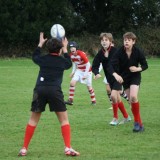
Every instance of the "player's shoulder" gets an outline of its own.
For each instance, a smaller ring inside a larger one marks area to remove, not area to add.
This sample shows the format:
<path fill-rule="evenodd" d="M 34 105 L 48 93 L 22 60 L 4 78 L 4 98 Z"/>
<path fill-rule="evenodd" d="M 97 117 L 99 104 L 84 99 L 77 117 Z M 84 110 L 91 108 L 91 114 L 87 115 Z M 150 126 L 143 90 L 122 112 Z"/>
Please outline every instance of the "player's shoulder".
<path fill-rule="evenodd" d="M 77 55 L 79 55 L 81 57 L 87 57 L 87 55 L 84 51 L 80 50 L 77 50 Z"/>
<path fill-rule="evenodd" d="M 133 51 L 138 52 L 143 52 L 142 48 L 139 47 L 135 45 L 133 47 Z"/>
<path fill-rule="evenodd" d="M 116 52 L 118 49 L 116 47 L 112 46 L 111 47 L 110 51 L 112 52 Z"/>
<path fill-rule="evenodd" d="M 82 54 L 85 55 L 87 54 L 85 52 L 81 50 L 77 50 L 77 54 L 82 55 Z"/>
<path fill-rule="evenodd" d="M 125 47 L 123 46 L 121 46 L 117 48 L 116 53 L 119 54 L 125 53 Z"/>
<path fill-rule="evenodd" d="M 96 57 L 100 57 L 104 55 L 104 52 L 102 47 L 101 49 L 99 49 L 95 56 Z"/>
<path fill-rule="evenodd" d="M 101 48 L 99 49 L 97 54 L 103 54 L 104 50 L 103 52 L 103 48 Z"/>
<path fill-rule="evenodd" d="M 143 50 L 135 45 L 133 45 L 132 50 L 132 52 L 133 54 L 138 56 L 143 55 Z"/>

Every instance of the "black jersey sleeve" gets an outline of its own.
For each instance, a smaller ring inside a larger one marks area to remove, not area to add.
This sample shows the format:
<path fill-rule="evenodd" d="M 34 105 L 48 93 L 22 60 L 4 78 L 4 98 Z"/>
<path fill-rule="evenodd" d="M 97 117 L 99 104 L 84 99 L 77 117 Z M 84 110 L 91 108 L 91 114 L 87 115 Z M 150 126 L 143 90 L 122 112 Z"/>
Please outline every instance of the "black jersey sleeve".
<path fill-rule="evenodd" d="M 100 64 L 101 63 L 100 60 L 99 54 L 97 54 L 94 58 L 92 64 L 92 71 L 94 74 L 95 75 L 99 74 L 99 70 Z"/>
<path fill-rule="evenodd" d="M 119 54 L 117 50 L 113 55 L 109 63 L 108 67 L 108 71 L 112 76 L 113 74 L 113 73 L 118 71 L 119 61 Z"/>
<path fill-rule="evenodd" d="M 142 70 L 143 71 L 147 69 L 148 68 L 148 64 L 143 52 L 141 51 L 140 50 L 139 58 L 139 62 L 141 66 Z"/>
<path fill-rule="evenodd" d="M 34 52 L 32 56 L 32 59 L 34 63 L 39 64 L 40 62 L 41 52 L 41 48 L 39 47 L 37 47 Z"/>
<path fill-rule="evenodd" d="M 71 68 L 72 64 L 71 58 L 70 57 L 68 53 L 64 53 L 65 65 L 65 69 L 67 69 Z"/>

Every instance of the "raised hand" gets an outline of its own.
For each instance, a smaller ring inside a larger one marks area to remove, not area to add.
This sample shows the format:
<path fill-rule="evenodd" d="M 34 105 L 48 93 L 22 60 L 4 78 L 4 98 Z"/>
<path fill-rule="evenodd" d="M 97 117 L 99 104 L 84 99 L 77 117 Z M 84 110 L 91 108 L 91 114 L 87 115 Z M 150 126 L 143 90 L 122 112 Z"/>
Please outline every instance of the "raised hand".
<path fill-rule="evenodd" d="M 65 36 L 62 40 L 63 48 L 62 46 L 63 53 L 67 53 L 69 51 L 67 49 L 68 41 L 66 37 Z"/>
<path fill-rule="evenodd" d="M 40 32 L 39 42 L 38 47 L 42 47 L 47 40 L 47 38 L 44 38 L 44 33 L 42 32 Z"/>

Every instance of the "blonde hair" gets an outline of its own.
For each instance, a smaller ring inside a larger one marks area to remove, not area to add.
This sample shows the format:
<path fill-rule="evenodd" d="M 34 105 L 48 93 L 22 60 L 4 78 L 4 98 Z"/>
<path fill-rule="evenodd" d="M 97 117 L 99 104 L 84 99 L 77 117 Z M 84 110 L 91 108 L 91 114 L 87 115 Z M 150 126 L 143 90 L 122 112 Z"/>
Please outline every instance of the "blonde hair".
<path fill-rule="evenodd" d="M 102 38 L 104 37 L 108 38 L 110 42 L 113 42 L 113 37 L 111 33 L 101 33 L 100 36 L 100 40 L 104 39 Z"/>
<path fill-rule="evenodd" d="M 137 37 L 136 36 L 133 32 L 126 32 L 123 36 L 123 38 L 128 38 L 136 41 Z"/>

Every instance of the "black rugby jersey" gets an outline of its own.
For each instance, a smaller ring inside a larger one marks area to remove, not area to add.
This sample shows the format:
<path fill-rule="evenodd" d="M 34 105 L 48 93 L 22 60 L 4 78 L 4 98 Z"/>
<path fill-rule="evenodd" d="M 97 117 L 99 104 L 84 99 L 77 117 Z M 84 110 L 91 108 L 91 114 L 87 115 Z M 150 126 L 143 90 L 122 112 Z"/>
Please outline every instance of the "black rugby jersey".
<path fill-rule="evenodd" d="M 145 57 L 143 53 L 140 49 L 135 46 L 133 46 L 132 51 L 130 58 L 129 59 L 125 50 L 124 46 L 122 46 L 113 56 L 109 66 L 109 70 L 110 74 L 113 74 L 115 72 L 121 75 L 125 82 L 128 78 L 129 77 L 136 76 L 141 77 L 141 72 L 145 70 L 148 68 L 148 65 Z M 141 66 L 142 70 L 142 71 L 138 72 L 131 72 L 129 69 L 130 66 L 137 66 L 135 67 Z"/>
<path fill-rule="evenodd" d="M 111 46 L 108 51 L 109 52 L 108 57 L 105 57 L 104 54 L 104 50 L 103 48 L 99 50 L 99 51 L 95 57 L 92 64 L 92 71 L 95 75 L 99 74 L 99 71 L 100 63 L 102 63 L 103 69 L 106 77 L 109 82 L 112 78 L 113 79 L 115 78 L 108 72 L 109 64 L 110 60 L 112 59 L 113 55 L 116 51 L 117 49 L 115 47 Z"/>
<path fill-rule="evenodd" d="M 32 56 L 32 60 L 40 67 L 39 73 L 37 79 L 36 85 L 39 86 L 61 86 L 62 81 L 63 77 L 63 74 L 64 70 L 69 69 L 72 65 L 72 63 L 70 57 L 67 53 L 64 53 L 63 56 L 60 56 L 56 54 L 49 54 L 42 56 L 41 53 L 41 49 L 39 46 L 34 52 Z"/>

